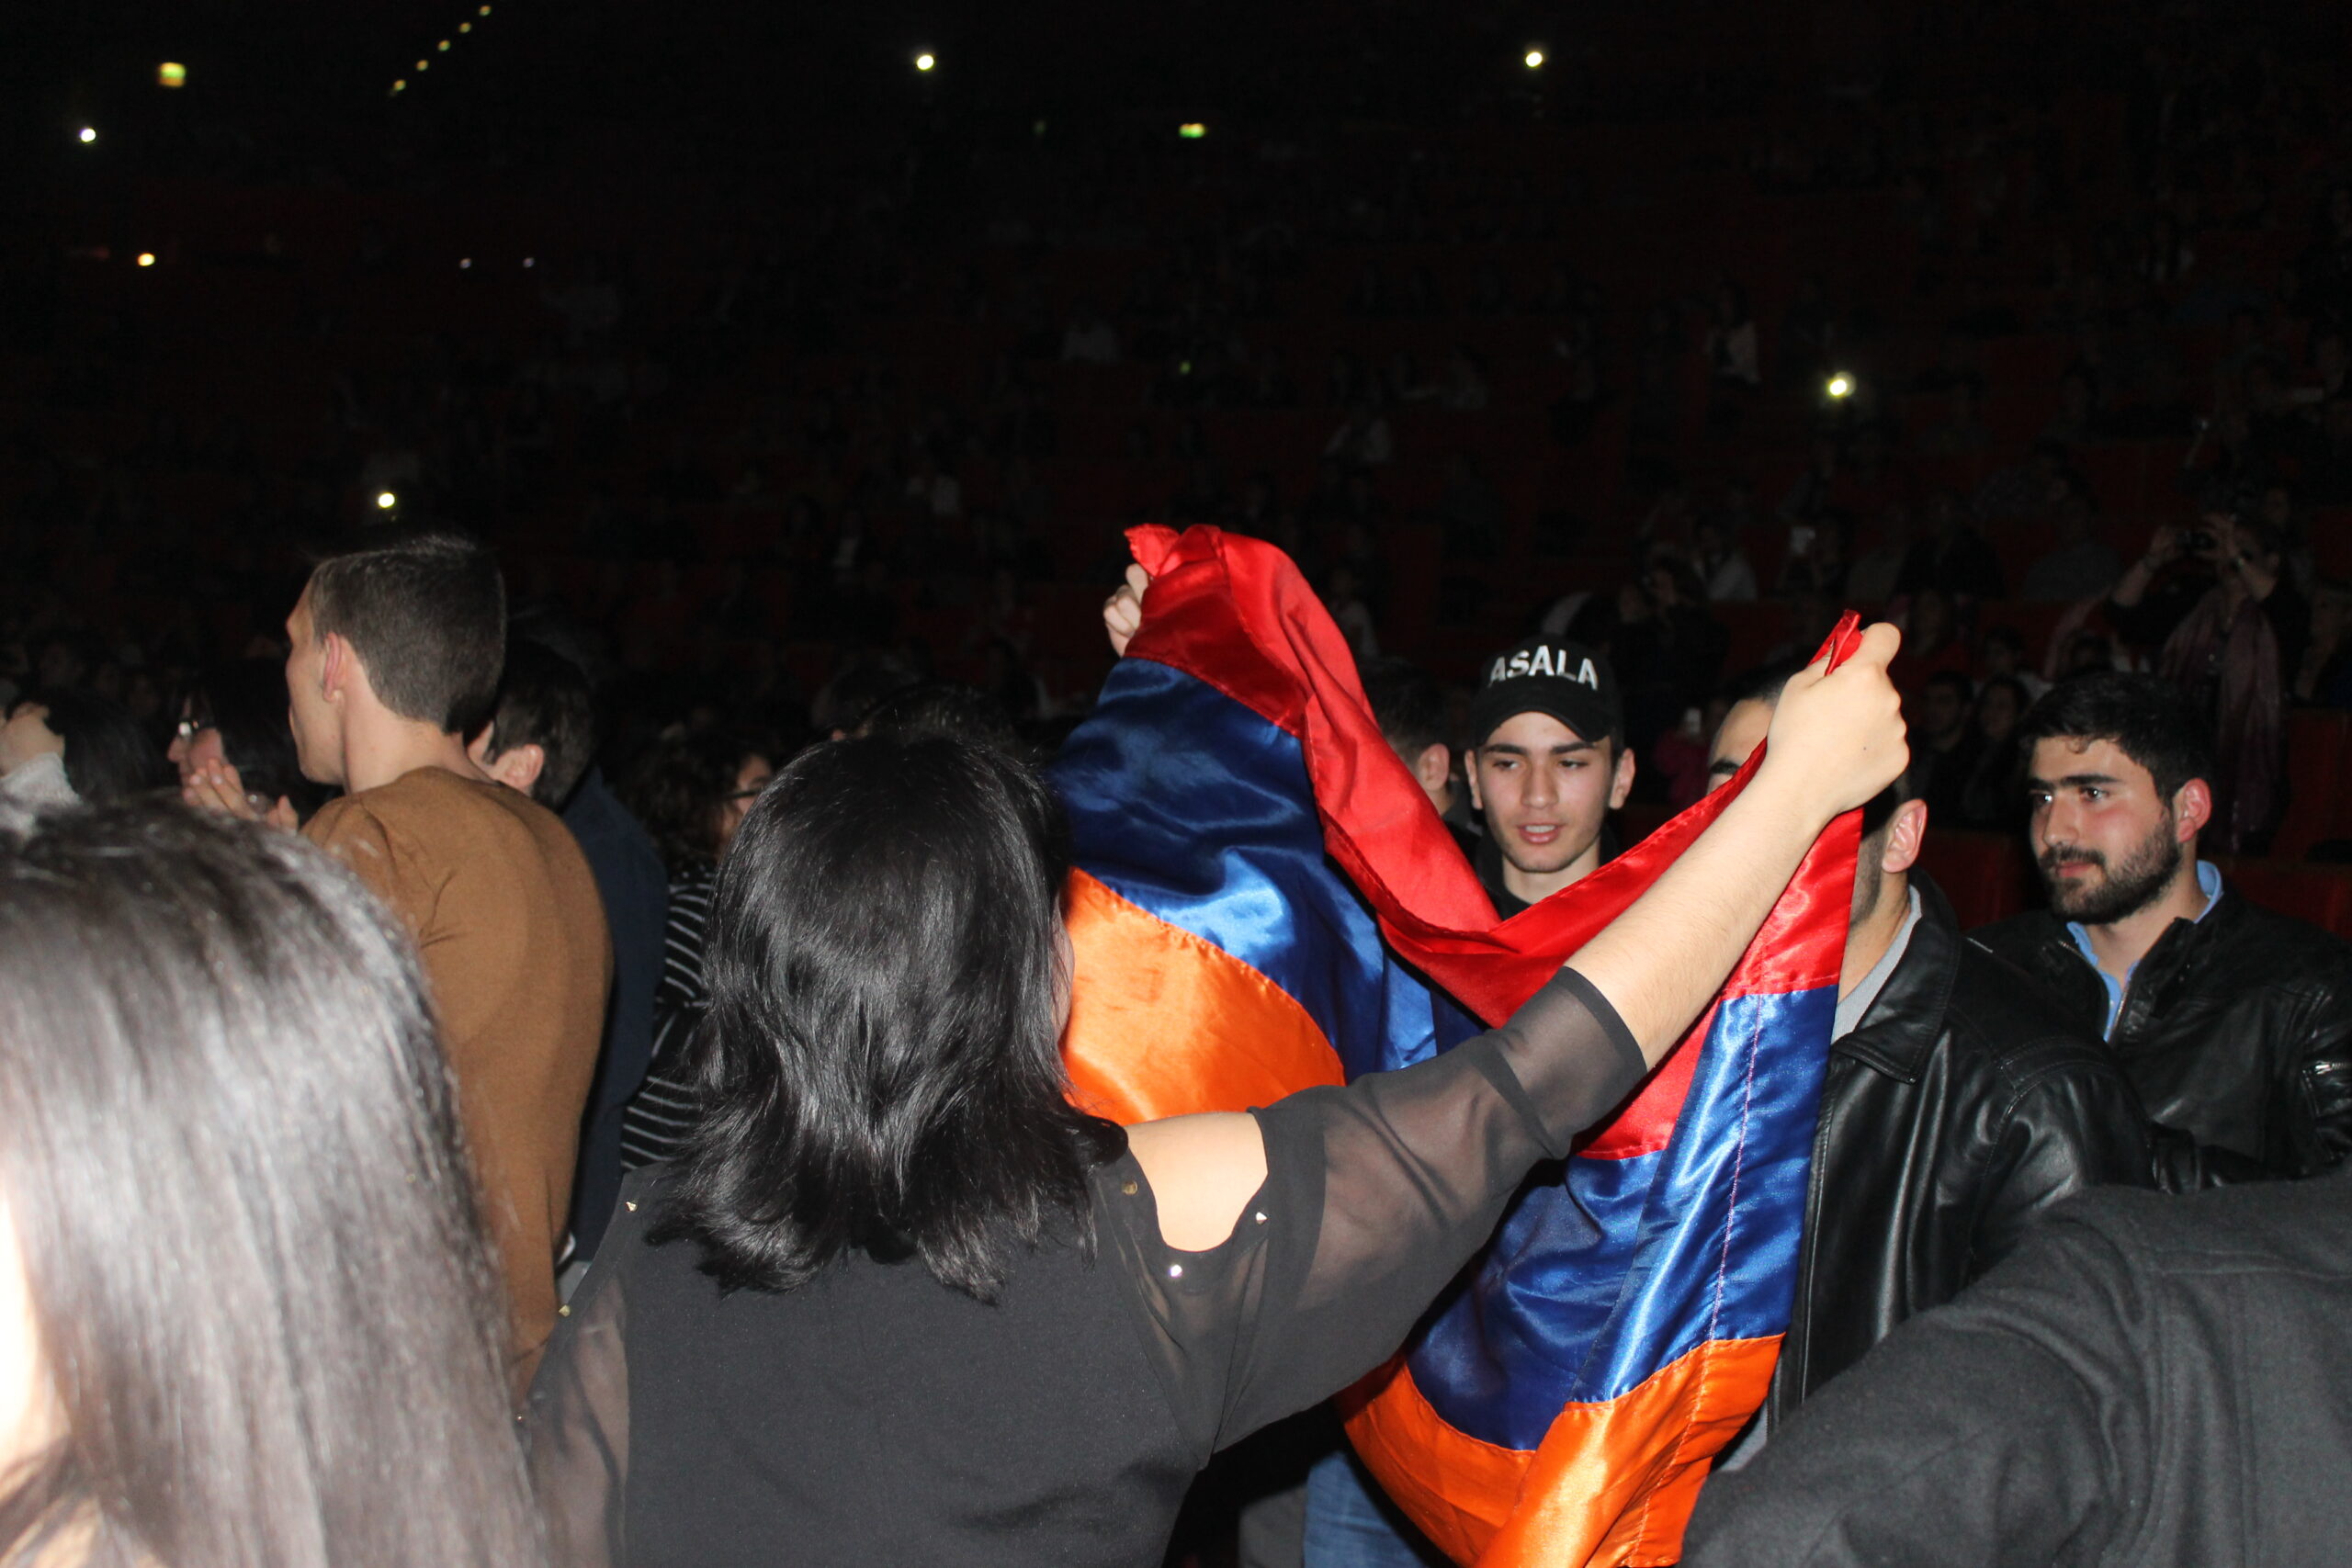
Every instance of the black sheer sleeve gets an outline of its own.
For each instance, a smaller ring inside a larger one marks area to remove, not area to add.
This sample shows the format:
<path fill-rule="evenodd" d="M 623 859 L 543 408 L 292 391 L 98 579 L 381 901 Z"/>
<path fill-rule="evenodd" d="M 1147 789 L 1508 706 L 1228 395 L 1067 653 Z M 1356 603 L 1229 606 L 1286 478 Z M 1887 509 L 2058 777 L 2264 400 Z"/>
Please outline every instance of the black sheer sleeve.
<path fill-rule="evenodd" d="M 591 1267 L 562 1314 L 531 1387 L 524 1425 L 534 1487 L 548 1521 L 551 1562 L 566 1568 L 624 1568 L 627 1560 L 626 1489 L 630 1441 L 630 1404 L 627 1341 L 629 1324 L 626 1270 L 616 1261 L 636 1255 L 652 1216 L 651 1183 L 642 1175 L 627 1179 L 599 1257 L 612 1261 Z"/>
<path fill-rule="evenodd" d="M 1181 1426 L 1203 1456 L 1342 1389 L 1396 1350 L 1419 1315 L 1490 1234 L 1523 1178 L 1540 1159 L 1566 1157 L 1574 1138 L 1622 1103 L 1647 1071 L 1637 1046 L 1608 1001 L 1578 975 L 1566 969 L 1505 1025 L 1414 1067 L 1292 1096 L 1257 1113 L 1266 1145 L 1269 1175 L 1226 1243 L 1204 1253 L 1180 1252 L 1162 1242 L 1149 1187 L 1131 1156 L 1102 1168 L 1096 1179 L 1106 1246 L 1136 1281 L 1145 1339 Z"/>

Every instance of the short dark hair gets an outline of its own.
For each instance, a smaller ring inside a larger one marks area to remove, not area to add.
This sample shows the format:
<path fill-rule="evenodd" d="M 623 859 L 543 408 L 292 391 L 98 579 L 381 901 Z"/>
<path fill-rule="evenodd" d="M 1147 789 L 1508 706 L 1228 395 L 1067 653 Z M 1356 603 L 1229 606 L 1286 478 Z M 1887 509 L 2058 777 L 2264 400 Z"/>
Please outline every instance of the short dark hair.
<path fill-rule="evenodd" d="M 956 739 L 874 736 L 816 745 L 789 765 L 749 813 L 719 876 L 705 953 L 710 1007 L 693 1045 L 692 1077 L 704 1114 L 677 1166 L 676 1196 L 651 1237 L 697 1243 L 701 1269 L 727 1289 L 794 1290 L 847 1254 L 919 1258 L 943 1285 L 993 1302 L 1020 1253 L 1057 1234 L 1091 1245 L 1086 1172 L 1125 1148 L 1123 1130 L 1072 1107 L 1058 1041 L 1065 832 L 1055 799 L 1033 771 L 996 749 Z"/>
<path fill-rule="evenodd" d="M 503 1303 L 465 1160 L 456 1109 L 412 942 L 354 876 L 293 834 L 146 803 L 51 813 L 29 837 L 0 836 L 0 1101 L 10 1108 L 0 1172 L 21 1239 L 32 1307 L 71 1438 L 0 1484 L 0 1557 L 40 1562 L 44 1537 L 92 1527 L 91 1562 L 498 1568 L 546 1561 L 508 1404 Z"/>
<path fill-rule="evenodd" d="M 1728 706 L 1751 701 L 1776 705 L 1788 682 L 1807 668 L 1810 661 L 1797 655 L 1766 662 L 1734 678 L 1724 685 L 1723 695 Z"/>
<path fill-rule="evenodd" d="M 1393 747 L 1416 757 L 1431 745 L 1452 745 L 1444 690 L 1435 679 L 1408 660 L 1392 656 L 1369 660 L 1360 671 L 1367 701 L 1384 737 Z"/>
<path fill-rule="evenodd" d="M 2019 726 L 2018 739 L 2027 757 L 2041 739 L 2109 740 L 2150 773 L 2156 789 L 2167 800 L 2192 779 L 2211 780 L 2215 770 L 2212 738 L 2177 687 L 2157 675 L 2105 671 L 2085 673 L 2057 683 L 2031 706 Z"/>
<path fill-rule="evenodd" d="M 578 784 L 594 755 L 596 741 L 593 694 L 587 676 L 574 662 L 552 649 L 530 641 L 517 640 L 507 648 L 490 734 L 489 753 L 493 759 L 520 745 L 537 745 L 543 752 L 543 766 L 529 793 L 535 800 L 551 809 L 560 809 Z"/>
<path fill-rule="evenodd" d="M 19 699 L 18 707 L 30 701 L 47 708 L 46 726 L 64 742 L 63 766 L 69 783 L 81 801 L 96 805 L 130 800 L 174 783 L 166 757 L 151 736 L 122 706 L 101 695 L 82 688 L 62 688 Z"/>
<path fill-rule="evenodd" d="M 505 652 L 504 584 L 495 558 L 484 545 L 456 535 L 427 534 L 328 558 L 317 564 L 309 583 L 314 636 L 340 635 L 358 655 L 376 697 L 401 717 L 435 725 L 447 733 L 471 734 L 491 716 Z"/>
<path fill-rule="evenodd" d="M 991 694 L 964 682 L 932 679 L 901 688 L 869 705 L 855 729 L 859 735 L 893 735 L 906 739 L 929 735 L 957 736 L 1018 754 L 1023 743 L 1003 704 Z"/>
<path fill-rule="evenodd" d="M 812 720 L 821 732 L 835 728 L 853 732 L 879 702 L 894 693 L 917 682 L 920 677 L 894 657 L 866 653 L 856 654 L 820 689 L 812 703 Z"/>
<path fill-rule="evenodd" d="M 240 660 L 209 671 L 188 694 L 188 715 L 199 727 L 216 729 L 225 759 L 236 769 L 245 791 L 268 802 L 283 797 L 306 819 L 323 800 L 323 789 L 302 775 L 288 715 L 288 693 L 282 661 L 275 659 Z"/>

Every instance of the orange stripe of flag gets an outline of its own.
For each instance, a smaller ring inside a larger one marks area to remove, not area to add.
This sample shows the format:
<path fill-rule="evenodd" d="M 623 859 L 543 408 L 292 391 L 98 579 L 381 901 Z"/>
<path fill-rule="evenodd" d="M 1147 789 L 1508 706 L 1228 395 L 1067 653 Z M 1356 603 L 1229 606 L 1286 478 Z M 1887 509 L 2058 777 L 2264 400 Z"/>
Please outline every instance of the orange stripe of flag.
<path fill-rule="evenodd" d="M 1065 910 L 1075 958 L 1072 1010 L 1063 1043 L 1076 1104 L 1125 1124 L 1175 1115 L 1264 1106 L 1302 1089 L 1345 1081 L 1340 1059 L 1303 1006 L 1263 974 L 1206 940 L 1151 915 L 1080 869 L 1069 876 Z"/>
<path fill-rule="evenodd" d="M 1714 1457 L 1760 1404 L 1779 1351 L 1780 1335 L 1752 1339 L 1710 1341 L 1692 1349 L 1617 1400 L 1566 1405 L 1532 1454 L 1482 1442 L 1453 1428 L 1429 1404 L 1400 1361 L 1376 1373 L 1345 1396 L 1348 1435 L 1385 1490 L 1439 1547 L 1458 1562 L 1482 1568 L 1554 1568 L 1562 1563 L 1650 1568 L 1679 1562 L 1683 1529 Z"/>

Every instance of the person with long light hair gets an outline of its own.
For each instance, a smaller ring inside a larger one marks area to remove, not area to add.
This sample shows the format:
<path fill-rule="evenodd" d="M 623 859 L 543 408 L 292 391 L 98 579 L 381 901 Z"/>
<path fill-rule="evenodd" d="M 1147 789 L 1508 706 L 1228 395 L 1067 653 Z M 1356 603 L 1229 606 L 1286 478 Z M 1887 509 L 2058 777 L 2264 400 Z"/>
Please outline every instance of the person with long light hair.
<path fill-rule="evenodd" d="M 351 874 L 296 836 L 158 804 L 51 812 L 32 834 L 0 836 L 0 1564 L 45 1568 L 532 1568 L 547 1559 L 512 1422 L 504 1369 L 505 1314 L 418 964 L 409 942 Z"/>

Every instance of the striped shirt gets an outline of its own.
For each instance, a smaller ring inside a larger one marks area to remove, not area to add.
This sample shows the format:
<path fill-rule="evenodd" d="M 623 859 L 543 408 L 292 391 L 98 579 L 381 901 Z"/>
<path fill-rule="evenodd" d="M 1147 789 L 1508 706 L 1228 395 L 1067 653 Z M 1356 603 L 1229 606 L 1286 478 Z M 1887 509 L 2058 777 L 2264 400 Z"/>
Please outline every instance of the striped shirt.
<path fill-rule="evenodd" d="M 678 1153 L 696 1117 L 696 1103 L 687 1082 L 687 1046 L 707 1006 L 703 966 L 706 933 L 717 880 L 716 867 L 707 865 L 680 874 L 671 880 L 662 975 L 654 997 L 652 1045 L 647 1077 L 627 1110 L 622 1134 L 622 1159 L 625 1171 L 673 1157 Z"/>

